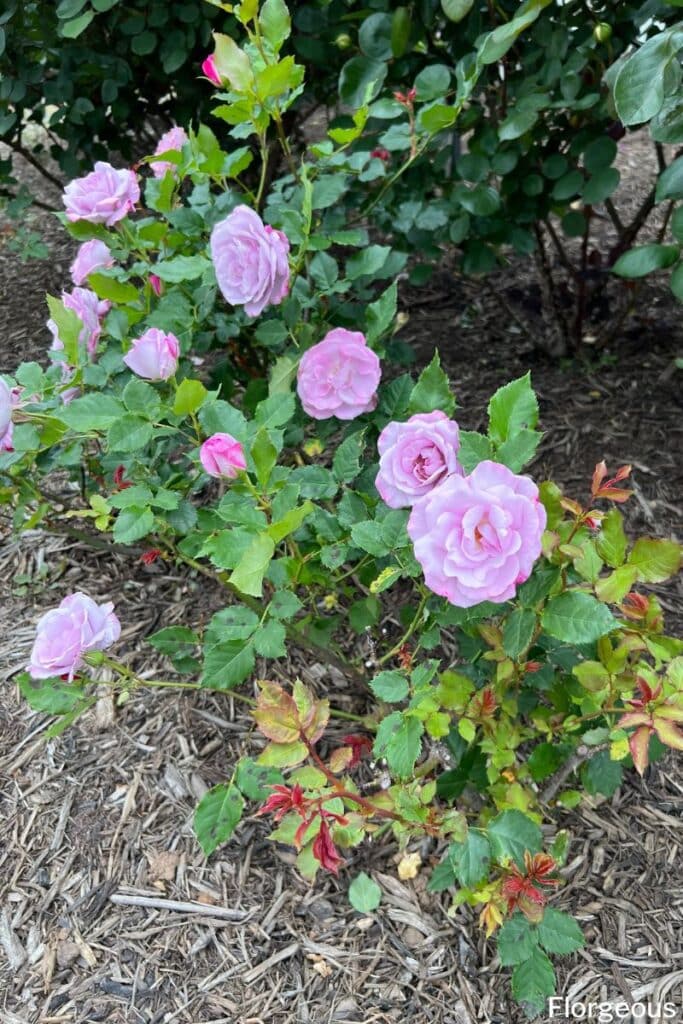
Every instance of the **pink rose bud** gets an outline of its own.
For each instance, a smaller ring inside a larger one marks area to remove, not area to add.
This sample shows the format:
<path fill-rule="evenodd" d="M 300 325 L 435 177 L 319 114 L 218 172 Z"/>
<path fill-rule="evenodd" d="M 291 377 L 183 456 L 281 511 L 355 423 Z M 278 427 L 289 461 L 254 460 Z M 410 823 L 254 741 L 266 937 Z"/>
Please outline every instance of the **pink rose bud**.
<path fill-rule="evenodd" d="M 80 319 L 83 326 L 79 336 L 79 344 L 85 346 L 89 355 L 94 356 L 102 329 L 102 319 L 111 307 L 111 303 L 105 300 L 101 300 L 92 290 L 76 287 L 69 293 L 63 292 L 61 298 L 65 307 L 72 310 Z M 48 319 L 47 326 L 53 336 L 52 350 L 60 350 L 64 348 L 63 342 L 59 335 L 57 326 L 53 319 Z"/>
<path fill-rule="evenodd" d="M 12 410 L 19 404 L 16 393 L 17 389 L 10 389 L 3 379 L 0 376 L 0 452 L 4 451 L 8 452 L 13 451 L 13 435 Z"/>
<path fill-rule="evenodd" d="M 78 592 L 66 597 L 56 609 L 52 609 L 43 615 L 37 623 L 35 640 L 27 669 L 30 675 L 38 679 L 65 675 L 71 682 L 76 671 L 83 663 L 83 655 L 91 651 L 101 651 L 110 647 L 119 637 L 121 627 L 118 619 L 113 612 L 113 603 L 98 604 L 85 594 Z"/>
<path fill-rule="evenodd" d="M 413 506 L 407 527 L 417 561 L 421 563 L 427 587 L 458 607 L 470 607 L 485 601 L 501 603 L 514 597 L 517 585 L 526 580 L 541 552 L 541 539 L 546 523 L 546 513 L 539 499 L 537 486 L 527 477 L 514 474 L 506 466 L 490 461 L 483 461 L 466 477 L 452 475 Z"/>
<path fill-rule="evenodd" d="M 222 83 L 222 80 L 216 66 L 215 55 L 211 54 L 205 58 L 201 66 L 204 75 L 217 87 L 221 87 Z"/>
<path fill-rule="evenodd" d="M 380 455 L 380 469 L 375 481 L 376 488 L 386 504 L 393 508 L 410 506 L 430 492 L 447 477 L 454 473 L 463 474 L 456 457 L 459 446 L 459 432 L 457 424 L 440 411 L 435 411 L 425 414 L 416 414 L 403 423 L 391 422 L 383 429 L 378 440 L 378 448 Z"/>
<path fill-rule="evenodd" d="M 67 219 L 71 221 L 85 220 L 94 223 L 101 223 L 111 227 L 133 210 L 140 197 L 140 192 L 135 173 L 128 169 L 117 170 L 107 162 L 97 162 L 93 171 L 83 177 L 70 182 L 64 191 L 63 196 Z"/>
<path fill-rule="evenodd" d="M 288 260 L 289 242 L 283 233 L 264 224 L 258 214 L 245 205 L 239 205 L 223 220 L 213 227 L 210 240 L 210 248 L 218 285 L 225 299 L 232 305 L 243 305 L 247 316 L 258 316 L 266 306 L 280 304 L 288 293 L 290 276 Z"/>
<path fill-rule="evenodd" d="M 323 340 L 305 352 L 299 364 L 297 390 L 305 412 L 311 417 L 321 420 L 334 416 L 342 420 L 350 420 L 374 409 L 377 403 L 376 391 L 381 377 L 380 359 L 366 344 L 365 336 L 359 332 L 351 332 L 341 327 L 328 332 Z"/>
<path fill-rule="evenodd" d="M 128 353 L 123 357 L 123 362 L 135 373 L 142 378 L 150 380 L 166 380 L 174 375 L 177 369 L 180 348 L 180 344 L 176 336 L 171 333 L 167 333 L 157 328 L 149 328 L 142 336 L 132 341 L 132 346 Z"/>
<path fill-rule="evenodd" d="M 159 277 L 155 274 L 151 273 L 148 278 L 151 287 L 156 296 L 159 297 L 162 295 L 164 289 L 163 287 L 163 283 Z"/>
<path fill-rule="evenodd" d="M 93 239 L 82 244 L 79 248 L 75 259 L 70 268 L 71 277 L 75 286 L 81 286 L 86 280 L 89 275 L 101 269 L 111 268 L 114 264 L 110 249 L 106 244 L 99 240 Z"/>
<path fill-rule="evenodd" d="M 154 156 L 164 154 L 170 151 L 180 153 L 184 145 L 189 141 L 185 130 L 181 127 L 175 126 L 161 136 L 154 152 Z M 152 174 L 158 178 L 163 178 L 168 171 L 175 172 L 176 165 L 167 161 L 155 161 L 151 163 Z"/>
<path fill-rule="evenodd" d="M 231 435 L 227 433 L 216 433 L 210 437 L 202 444 L 199 454 L 201 463 L 206 473 L 212 477 L 234 479 L 239 472 L 246 469 L 246 462 L 242 445 Z"/>

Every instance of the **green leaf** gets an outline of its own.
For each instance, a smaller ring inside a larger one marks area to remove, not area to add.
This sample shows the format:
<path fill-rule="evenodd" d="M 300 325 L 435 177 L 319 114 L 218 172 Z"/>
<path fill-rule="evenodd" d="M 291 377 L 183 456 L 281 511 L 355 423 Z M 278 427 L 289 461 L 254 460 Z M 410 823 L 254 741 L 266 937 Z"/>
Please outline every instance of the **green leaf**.
<path fill-rule="evenodd" d="M 510 614 L 505 624 L 503 634 L 503 647 L 506 654 L 515 661 L 527 649 L 531 642 L 536 626 L 536 616 L 533 611 L 526 609 L 517 609 Z"/>
<path fill-rule="evenodd" d="M 492 443 L 488 437 L 477 432 L 471 431 L 460 431 L 460 445 L 457 457 L 459 463 L 468 474 L 482 461 L 492 459 L 494 455 Z"/>
<path fill-rule="evenodd" d="M 259 24 L 263 34 L 276 53 L 280 50 L 283 43 L 289 37 L 291 29 L 290 15 L 284 0 L 265 0 L 259 13 Z"/>
<path fill-rule="evenodd" d="M 197 254 L 193 256 L 180 255 L 169 259 L 157 262 L 154 266 L 154 273 L 164 281 L 168 283 L 178 283 L 195 280 L 203 275 L 211 266 L 210 261 L 203 255 Z"/>
<path fill-rule="evenodd" d="M 659 112 L 666 96 L 673 94 L 680 79 L 680 70 L 676 66 L 678 45 L 674 29 L 656 35 L 645 42 L 628 58 L 621 65 L 613 85 L 613 97 L 619 119 L 626 125 L 642 123 L 649 120 Z"/>
<path fill-rule="evenodd" d="M 466 888 L 474 888 L 487 877 L 491 861 L 491 846 L 487 837 L 479 830 L 470 828 L 464 843 L 453 843 L 449 849 L 449 858 L 460 885 Z"/>
<path fill-rule="evenodd" d="M 235 91 L 245 93 L 250 90 L 254 82 L 254 75 L 250 59 L 246 53 L 238 47 L 237 43 L 229 36 L 221 33 L 213 33 L 215 45 L 215 51 L 214 55 L 216 68 L 220 77 L 228 81 Z"/>
<path fill-rule="evenodd" d="M 63 715 L 72 712 L 78 708 L 85 696 L 82 686 L 75 684 L 68 684 L 56 677 L 41 679 L 34 679 L 25 673 L 18 677 L 20 692 L 31 708 L 37 711 L 52 715 Z"/>
<path fill-rule="evenodd" d="M 538 825 L 519 810 L 505 810 L 489 822 L 487 831 L 494 859 L 500 863 L 507 859 L 512 859 L 520 868 L 524 868 L 524 852 L 528 851 L 533 854 L 540 852 L 542 845 L 542 834 Z"/>
<path fill-rule="evenodd" d="M 301 601 L 292 591 L 282 590 L 274 594 L 269 606 L 269 614 L 273 617 L 280 619 L 287 620 L 292 618 L 300 611 L 303 606 Z"/>
<path fill-rule="evenodd" d="M 455 400 L 451 393 L 447 376 L 441 368 L 439 355 L 436 351 L 431 362 L 421 373 L 419 378 L 410 395 L 409 408 L 409 413 L 426 413 L 436 410 L 444 411 L 450 417 L 456 406 Z"/>
<path fill-rule="evenodd" d="M 365 521 L 353 525 L 351 529 L 351 537 L 353 544 L 372 555 L 379 557 L 385 555 L 389 552 L 389 548 L 383 538 L 381 524 L 374 521 Z"/>
<path fill-rule="evenodd" d="M 539 948 L 535 947 L 531 956 L 514 968 L 512 976 L 512 991 L 515 999 L 525 1006 L 531 1016 L 541 1013 L 547 1006 L 547 999 L 555 993 L 555 973 L 551 962 L 544 952 Z"/>
<path fill-rule="evenodd" d="M 89 26 L 95 15 L 95 11 L 88 10 L 79 16 L 63 23 L 60 27 L 61 34 L 64 38 L 71 39 L 76 39 Z"/>
<path fill-rule="evenodd" d="M 388 703 L 397 703 L 405 699 L 409 692 L 409 687 L 408 682 L 404 675 L 398 671 L 382 671 L 371 680 L 370 684 L 370 688 L 377 698 Z"/>
<path fill-rule="evenodd" d="M 295 399 L 291 393 L 276 393 L 258 403 L 255 412 L 255 420 L 258 425 L 265 428 L 272 428 L 284 426 L 293 417 L 295 410 Z"/>
<path fill-rule="evenodd" d="M 223 783 L 214 787 L 206 793 L 196 808 L 194 818 L 194 831 L 205 855 L 209 856 L 220 845 L 230 838 L 241 819 L 244 808 L 244 800 L 237 786 L 232 783 Z"/>
<path fill-rule="evenodd" d="M 542 9 L 548 5 L 553 0 L 528 0 L 520 6 L 518 14 L 508 22 L 501 25 L 486 35 L 478 46 L 477 63 L 486 65 L 496 62 L 505 54 L 525 28 L 535 21 Z"/>
<path fill-rule="evenodd" d="M 359 45 L 364 54 L 378 60 L 384 60 L 392 57 L 391 36 L 392 20 L 390 15 L 379 12 L 367 16 L 360 26 L 358 38 Z"/>
<path fill-rule="evenodd" d="M 510 438 L 499 446 L 496 453 L 496 460 L 507 466 L 512 472 L 519 473 L 534 456 L 543 435 L 538 431 L 526 429 L 522 429 L 514 436 Z"/>
<path fill-rule="evenodd" d="M 92 393 L 75 399 L 59 413 L 59 418 L 75 431 L 86 432 L 107 429 L 117 420 L 125 414 L 124 406 L 116 399 L 109 395 Z"/>
<path fill-rule="evenodd" d="M 462 20 L 469 12 L 473 6 L 474 0 L 441 0 L 441 6 L 444 13 L 448 19 L 456 23 Z"/>
<path fill-rule="evenodd" d="M 373 748 L 376 756 L 385 757 L 392 773 L 402 779 L 410 776 L 421 750 L 421 739 L 424 729 L 423 723 L 418 718 L 405 716 L 399 712 L 393 712 L 380 723 Z"/>
<path fill-rule="evenodd" d="M 639 579 L 644 582 L 653 583 L 664 582 L 677 573 L 681 564 L 681 554 L 683 550 L 679 544 L 673 541 L 661 539 L 641 538 L 636 541 L 626 563 L 637 570 Z"/>
<path fill-rule="evenodd" d="M 546 606 L 542 616 L 542 626 L 547 633 L 566 643 L 575 644 L 585 644 L 593 642 L 616 628 L 616 621 L 607 607 L 591 595 L 580 591 L 568 591 L 551 599 Z"/>
<path fill-rule="evenodd" d="M 531 385 L 530 372 L 525 376 L 513 381 L 499 389 L 492 398 L 488 406 L 489 424 L 489 436 L 496 444 L 501 445 L 524 430 L 534 430 L 538 421 L 538 402 Z"/>
<path fill-rule="evenodd" d="M 368 305 L 366 312 L 366 335 L 368 344 L 372 344 L 391 328 L 395 320 L 397 307 L 397 285 L 395 281 L 382 294 L 378 299 Z"/>
<path fill-rule="evenodd" d="M 203 687 L 220 690 L 228 690 L 233 688 L 243 681 L 252 673 L 255 663 L 254 645 L 252 639 L 245 640 L 227 640 L 213 645 L 205 650 L 203 670 L 200 682 Z"/>
<path fill-rule="evenodd" d="M 139 291 L 135 286 L 101 273 L 93 273 L 88 276 L 88 286 L 102 299 L 109 300 L 116 303 L 127 303 L 136 302 L 139 297 Z"/>
<path fill-rule="evenodd" d="M 110 451 L 123 452 L 132 452 L 141 449 L 151 440 L 153 432 L 152 424 L 148 421 L 132 414 L 126 414 L 112 424 L 107 435 L 107 443 Z"/>
<path fill-rule="evenodd" d="M 128 411 L 150 420 L 157 420 L 161 409 L 161 401 L 155 388 L 144 381 L 134 378 L 128 382 L 121 397 Z"/>
<path fill-rule="evenodd" d="M 599 752 L 583 765 L 581 771 L 581 780 L 587 792 L 591 795 L 601 794 L 607 797 L 612 797 L 623 780 L 623 767 L 621 763 L 611 760 L 608 750 Z"/>
<path fill-rule="evenodd" d="M 258 629 L 254 637 L 254 645 L 257 655 L 268 658 L 278 658 L 286 656 L 286 631 L 281 622 L 271 619 Z"/>
<path fill-rule="evenodd" d="M 185 416 L 196 411 L 202 406 L 208 395 L 208 391 L 200 381 L 190 378 L 182 380 L 176 392 L 173 407 L 173 414 L 180 416 Z"/>
<path fill-rule="evenodd" d="M 504 923 L 500 929 L 497 942 L 500 961 L 503 966 L 512 966 L 523 962 L 533 955 L 537 943 L 531 925 L 522 914 L 516 914 Z"/>
<path fill-rule="evenodd" d="M 154 516 L 150 508 L 142 508 L 133 506 L 122 510 L 116 520 L 113 530 L 113 537 L 116 542 L 122 544 L 130 544 L 146 536 L 153 531 L 155 523 Z"/>
<path fill-rule="evenodd" d="M 50 316 L 57 328 L 58 335 L 64 346 L 64 354 L 68 363 L 72 365 L 80 364 L 79 339 L 84 326 L 75 311 L 65 306 L 63 302 L 51 295 L 47 295 L 46 299 Z"/>
<path fill-rule="evenodd" d="M 277 461 L 278 452 L 270 437 L 268 431 L 262 427 L 257 433 L 251 448 L 251 455 L 253 459 L 259 484 L 263 490 L 267 487 L 272 471 Z"/>
<path fill-rule="evenodd" d="M 342 68 L 339 78 L 338 89 L 340 100 L 354 110 L 367 104 L 377 97 L 381 89 L 387 74 L 388 68 L 387 63 L 365 56 L 356 56 L 347 61 Z"/>
<path fill-rule="evenodd" d="M 311 515 L 315 508 L 313 504 L 307 500 L 301 505 L 289 511 L 285 516 L 271 524 L 268 528 L 268 534 L 276 544 L 299 528 L 308 516 Z"/>
<path fill-rule="evenodd" d="M 680 250 L 678 245 L 651 243 L 634 247 L 622 255 L 613 266 L 612 271 L 619 276 L 629 279 L 640 278 L 660 269 L 668 267 L 678 260 Z"/>
<path fill-rule="evenodd" d="M 267 570 L 275 550 L 275 545 L 271 537 L 267 535 L 260 535 L 255 537 L 231 574 L 229 582 L 241 592 L 245 594 L 261 598 L 263 578 Z"/>
<path fill-rule="evenodd" d="M 358 431 L 345 438 L 336 450 L 333 460 L 333 471 L 337 481 L 351 483 L 360 472 L 360 461 L 365 445 L 365 431 Z"/>
<path fill-rule="evenodd" d="M 357 911 L 365 914 L 373 912 L 380 905 L 382 894 L 380 886 L 363 871 L 354 878 L 349 887 L 348 894 L 350 904 Z"/>
<path fill-rule="evenodd" d="M 373 244 L 352 255 L 346 262 L 346 275 L 349 280 L 353 281 L 363 276 L 373 276 L 384 266 L 391 252 L 391 247 Z"/>
<path fill-rule="evenodd" d="M 572 748 L 569 744 L 557 745 L 549 743 L 540 743 L 534 749 L 526 762 L 534 782 L 540 782 L 554 774 L 565 761 Z"/>
<path fill-rule="evenodd" d="M 238 762 L 235 769 L 235 784 L 244 796 L 248 799 L 256 801 L 266 800 L 270 794 L 272 785 L 281 784 L 285 782 L 281 772 L 274 768 L 260 764 L 248 757 L 243 757 Z"/>
<path fill-rule="evenodd" d="M 247 424 L 243 414 L 233 406 L 222 400 L 217 400 L 203 405 L 199 412 L 198 417 L 200 423 L 207 435 L 222 432 L 229 433 L 242 443 L 246 440 L 247 432 Z M 282 396 L 273 396 L 279 398 Z"/>
<path fill-rule="evenodd" d="M 552 954 L 565 955 L 571 953 L 583 947 L 585 943 L 584 937 L 580 927 L 575 919 L 563 912 L 553 908 L 546 908 L 542 919 L 537 928 L 538 938 L 545 951 Z"/>
<path fill-rule="evenodd" d="M 179 626 L 166 627 L 147 637 L 147 641 L 156 649 L 170 658 L 186 657 L 192 655 L 199 641 L 198 636 L 190 628 Z"/>
<path fill-rule="evenodd" d="M 591 205 L 596 205 L 603 202 L 610 196 L 611 196 L 618 186 L 620 181 L 620 173 L 615 167 L 604 167 L 593 174 L 583 189 L 582 194 L 584 203 Z"/>
<path fill-rule="evenodd" d="M 451 71 L 445 64 L 431 64 L 424 68 L 417 76 L 414 83 L 418 100 L 424 102 L 443 97 L 449 90 L 451 79 Z"/>
<path fill-rule="evenodd" d="M 624 562 L 626 554 L 627 543 L 623 525 L 623 517 L 619 509 L 611 509 L 602 520 L 600 531 L 596 541 L 597 552 L 608 565 L 614 568 L 620 567 Z"/>

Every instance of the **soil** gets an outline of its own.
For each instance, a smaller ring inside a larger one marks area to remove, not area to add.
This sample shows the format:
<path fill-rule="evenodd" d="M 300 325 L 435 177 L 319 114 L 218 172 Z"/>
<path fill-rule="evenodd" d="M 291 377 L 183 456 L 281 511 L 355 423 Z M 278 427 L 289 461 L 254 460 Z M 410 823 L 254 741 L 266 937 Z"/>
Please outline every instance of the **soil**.
<path fill-rule="evenodd" d="M 140 693 L 117 709 L 104 691 L 96 708 L 60 737 L 46 740 L 47 718 L 29 710 L 10 681 L 26 660 L 37 616 L 75 588 L 116 602 L 129 651 L 160 626 L 209 616 L 222 598 L 205 580 L 175 569 L 87 548 L 69 539 L 30 531 L 2 541 L 0 571 L 6 583 L 0 610 L 0 659 L 8 680 L 0 699 L 0 1001 L 1 1024 L 129 1024 L 392 1024 L 506 1024 L 524 1019 L 509 995 L 509 972 L 502 969 L 468 909 L 448 917 L 448 898 L 426 893 L 428 875 L 440 852 L 427 843 L 418 847 L 425 865 L 414 880 L 398 881 L 396 848 L 388 839 L 360 848 L 338 880 L 325 875 L 312 888 L 295 874 L 290 852 L 269 842 L 263 821 L 250 816 L 227 845 L 206 861 L 192 836 L 192 809 L 207 787 L 228 778 L 238 757 L 256 748 L 251 724 L 229 695 Z M 458 397 L 463 428 L 482 428 L 487 400 L 497 387 L 530 368 L 540 402 L 544 441 L 531 471 L 536 478 L 552 477 L 577 498 L 585 498 L 595 463 L 604 457 L 610 469 L 632 462 L 635 495 L 625 508 L 630 529 L 666 537 L 680 533 L 681 461 L 681 391 L 675 358 L 683 353 L 680 310 L 662 281 L 648 286 L 639 301 L 641 316 L 628 322 L 610 350 L 579 361 L 560 363 L 539 355 L 490 290 L 459 278 L 445 265 L 424 290 L 402 286 L 403 340 L 414 346 L 421 366 L 438 346 Z M 680 875 L 683 793 L 680 763 L 670 756 L 650 769 L 643 781 L 632 773 L 611 800 L 586 797 L 574 812 L 555 810 L 553 826 L 570 830 L 572 843 L 557 904 L 577 916 L 586 934 L 586 950 L 558 961 L 558 992 L 577 1001 L 682 1002 L 683 892 Z M 28 358 L 42 359 L 46 345 L 44 293 L 64 287 L 73 248 L 51 215 L 39 213 L 33 223 L 53 248 L 49 261 L 20 265 L 15 254 L 0 248 L 0 372 Z M 335 692 L 335 703 L 350 700 L 337 677 L 293 651 L 278 672 Z M 364 869 L 383 886 L 383 905 L 366 918 L 350 909 L 346 895 L 348 878 Z M 495 279 L 495 287 L 529 313 L 539 292 L 529 266 L 517 265 Z M 642 196 L 643 143 L 638 137 L 622 150 L 625 198 Z M 672 621 L 683 612 L 680 581 L 656 589 Z M 152 676 L 161 668 L 145 649 L 144 668 Z"/>

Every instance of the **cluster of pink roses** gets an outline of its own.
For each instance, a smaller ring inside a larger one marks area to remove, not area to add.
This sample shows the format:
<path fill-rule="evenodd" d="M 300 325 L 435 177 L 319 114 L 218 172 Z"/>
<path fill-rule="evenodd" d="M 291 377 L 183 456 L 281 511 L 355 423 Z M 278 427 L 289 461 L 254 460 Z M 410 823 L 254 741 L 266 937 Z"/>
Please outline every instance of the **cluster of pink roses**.
<path fill-rule="evenodd" d="M 547 517 L 536 486 L 529 478 L 517 475 L 499 463 L 483 460 L 467 477 L 458 463 L 459 429 L 442 411 L 415 415 L 404 423 L 391 422 L 379 437 L 380 468 L 375 482 L 382 499 L 393 508 L 412 506 L 407 528 L 428 587 L 458 607 L 469 607 L 484 601 L 501 603 L 515 596 L 516 586 L 527 579 L 541 551 L 541 540 Z"/>

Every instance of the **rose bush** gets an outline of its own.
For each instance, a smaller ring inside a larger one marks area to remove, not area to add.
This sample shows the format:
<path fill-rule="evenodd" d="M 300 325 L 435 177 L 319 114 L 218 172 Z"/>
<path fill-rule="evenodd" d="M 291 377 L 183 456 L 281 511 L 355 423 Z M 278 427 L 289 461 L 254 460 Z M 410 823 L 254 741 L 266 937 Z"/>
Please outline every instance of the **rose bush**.
<path fill-rule="evenodd" d="M 460 413 L 437 355 L 418 377 L 400 370 L 395 276 L 406 260 L 346 221 L 335 199 L 377 159 L 348 151 L 362 132 L 368 110 L 310 147 L 310 159 L 293 166 L 281 118 L 301 87 L 303 70 L 280 53 L 290 29 L 283 0 L 267 0 L 260 9 L 238 8 L 249 42 L 217 36 L 214 66 L 225 91 L 217 96 L 232 141 L 251 139 L 261 161 L 256 192 L 240 176 L 254 158 L 248 146 L 226 152 L 205 126 L 189 129 L 180 151 L 160 149 L 170 166 L 158 177 L 151 157 L 135 172 L 87 176 L 72 190 L 65 225 L 79 240 L 107 245 L 113 265 L 95 266 L 86 276 L 88 302 L 48 299 L 56 350 L 47 367 L 25 362 L 0 387 L 0 424 L 13 443 L 0 453 L 0 499 L 11 508 L 15 527 L 60 530 L 87 540 L 94 530 L 131 558 L 177 564 L 221 582 L 227 599 L 208 622 L 161 628 L 148 641 L 169 659 L 169 679 L 144 679 L 133 670 L 113 609 L 73 594 L 38 622 L 36 644 L 19 686 L 32 707 L 55 715 L 54 736 L 95 704 L 101 665 L 122 701 L 139 686 L 229 691 L 250 709 L 258 730 L 254 752 L 198 805 L 194 829 L 207 856 L 231 835 L 252 800 L 275 819 L 273 838 L 296 848 L 298 870 L 311 879 L 320 867 L 340 873 L 348 850 L 390 828 L 400 848 L 427 835 L 439 841 L 439 855 L 428 865 L 432 890 L 454 890 L 451 913 L 464 904 L 478 908 L 487 935 L 496 934 L 501 961 L 513 968 L 513 993 L 534 1014 L 555 986 L 549 954 L 573 952 L 583 942 L 577 923 L 547 903 L 559 881 L 568 839 L 555 823 L 587 793 L 611 795 L 632 765 L 641 773 L 667 747 L 683 749 L 683 644 L 664 634 L 661 606 L 646 586 L 666 580 L 680 565 L 680 547 L 664 538 L 626 538 L 618 505 L 629 498 L 627 466 L 610 478 L 599 464 L 582 502 L 525 473 L 541 440 L 538 403 L 528 374 L 500 388 L 490 400 L 486 433 L 467 428 L 482 418 L 462 394 Z M 295 679 L 287 686 L 270 681 L 269 663 L 293 649 L 326 664 L 354 686 L 337 707 Z M 463 110 L 488 47 L 504 45 L 495 31 L 481 39 L 452 110 Z M 267 184 L 271 133 L 280 141 L 282 175 Z M 326 728 L 332 716 L 355 723 L 340 745 L 332 742 Z M 208 366 L 217 351 L 228 365 L 221 373 Z M 549 804 L 555 814 L 544 835 L 540 827 Z M 507 31 L 508 48 L 529 21 Z M 369 638 L 360 650 L 350 633 Z"/>

